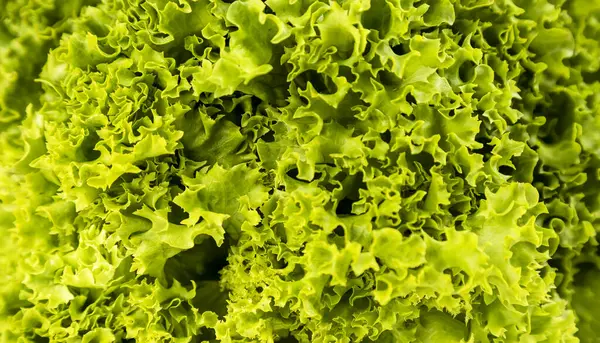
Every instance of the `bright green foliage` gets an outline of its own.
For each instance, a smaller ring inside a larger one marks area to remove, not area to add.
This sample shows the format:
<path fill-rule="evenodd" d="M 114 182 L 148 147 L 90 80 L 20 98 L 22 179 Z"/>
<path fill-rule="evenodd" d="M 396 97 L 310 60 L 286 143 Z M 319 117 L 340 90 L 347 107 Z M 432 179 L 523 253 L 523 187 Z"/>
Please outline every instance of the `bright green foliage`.
<path fill-rule="evenodd" d="M 181 343 L 484 342 L 597 342 L 600 338 L 600 258 L 597 239 L 600 223 L 600 0 L 75 0 L 0 0 L 0 343 Z"/>

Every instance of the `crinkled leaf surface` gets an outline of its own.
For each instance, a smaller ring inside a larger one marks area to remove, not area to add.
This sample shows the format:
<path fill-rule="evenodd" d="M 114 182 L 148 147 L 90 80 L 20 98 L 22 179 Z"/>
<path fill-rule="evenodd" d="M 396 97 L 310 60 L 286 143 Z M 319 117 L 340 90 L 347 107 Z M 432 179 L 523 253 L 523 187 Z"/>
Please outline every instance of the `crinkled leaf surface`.
<path fill-rule="evenodd" d="M 596 342 L 600 339 L 600 258 L 597 237 L 600 227 L 600 0 L 591 0 L 83 0 L 0 0 L 0 337 L 0 343 L 123 343 L 428 342 Z"/>

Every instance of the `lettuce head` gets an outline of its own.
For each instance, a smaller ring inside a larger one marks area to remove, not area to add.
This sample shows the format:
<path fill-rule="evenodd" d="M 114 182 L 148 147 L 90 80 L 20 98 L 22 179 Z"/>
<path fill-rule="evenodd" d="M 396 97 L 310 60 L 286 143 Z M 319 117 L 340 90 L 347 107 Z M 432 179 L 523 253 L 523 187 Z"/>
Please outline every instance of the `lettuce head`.
<path fill-rule="evenodd" d="M 0 0 L 0 343 L 355 343 L 431 343 L 596 342 L 600 341 L 600 33 L 600 0 Z"/>

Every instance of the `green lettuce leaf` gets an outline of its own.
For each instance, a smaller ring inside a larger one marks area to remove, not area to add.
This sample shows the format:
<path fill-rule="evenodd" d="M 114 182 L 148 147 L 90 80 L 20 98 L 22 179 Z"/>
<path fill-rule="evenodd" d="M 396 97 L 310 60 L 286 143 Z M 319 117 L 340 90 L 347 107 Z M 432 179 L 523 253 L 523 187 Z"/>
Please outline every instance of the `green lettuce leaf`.
<path fill-rule="evenodd" d="M 597 341 L 598 235 L 600 228 L 600 0 L 339 0 L 78 0 L 74 1 L 0 0 L 0 236 L 0 342 L 34 343 L 119 342 L 177 343 L 476 342 L 593 342 Z"/>

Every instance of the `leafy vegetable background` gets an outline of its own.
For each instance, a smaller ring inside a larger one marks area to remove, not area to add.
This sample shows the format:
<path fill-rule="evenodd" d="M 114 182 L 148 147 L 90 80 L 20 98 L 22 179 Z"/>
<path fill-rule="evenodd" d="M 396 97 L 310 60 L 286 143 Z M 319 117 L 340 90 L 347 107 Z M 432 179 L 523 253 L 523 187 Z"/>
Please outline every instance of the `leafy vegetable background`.
<path fill-rule="evenodd" d="M 598 342 L 600 329 L 600 260 L 597 237 L 600 226 L 600 1 L 596 0 L 265 0 L 0 0 L 0 343 L 219 342 Z"/>

